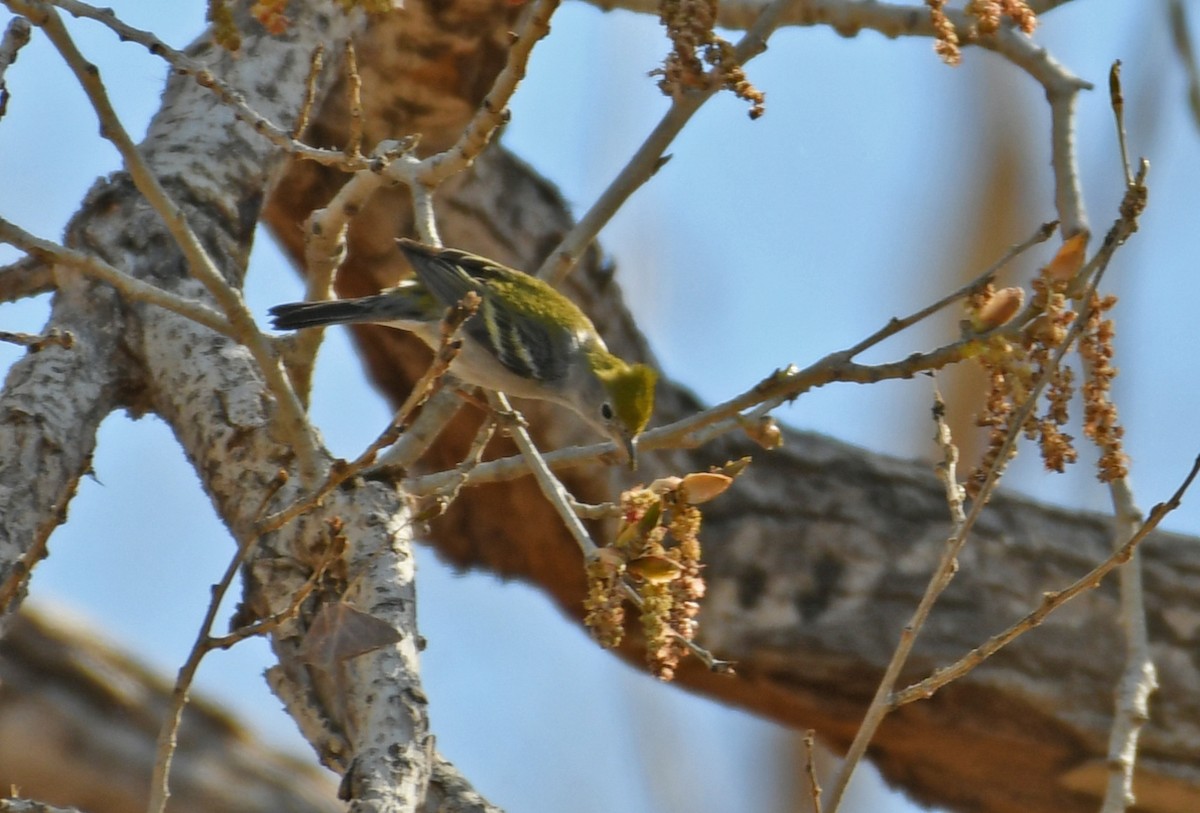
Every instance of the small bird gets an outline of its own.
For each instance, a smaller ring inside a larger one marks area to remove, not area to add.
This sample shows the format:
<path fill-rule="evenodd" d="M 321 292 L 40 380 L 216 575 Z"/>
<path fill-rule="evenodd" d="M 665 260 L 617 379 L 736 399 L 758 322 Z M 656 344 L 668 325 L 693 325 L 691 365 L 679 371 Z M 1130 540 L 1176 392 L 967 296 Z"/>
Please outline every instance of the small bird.
<path fill-rule="evenodd" d="M 409 239 L 396 241 L 417 275 L 379 294 L 353 299 L 282 304 L 270 309 L 275 329 L 298 329 L 345 323 L 373 323 L 410 331 L 435 350 L 440 341 L 440 322 L 447 308 L 456 304 L 471 290 L 482 299 L 477 312 L 465 323 L 463 348 L 450 368 L 463 382 L 519 397 L 553 402 L 568 407 L 626 452 L 631 467 L 636 467 L 636 439 L 648 422 L 653 408 L 656 372 L 645 364 L 629 364 L 610 352 L 591 321 L 570 299 L 539 279 L 465 251 L 428 246 Z"/>

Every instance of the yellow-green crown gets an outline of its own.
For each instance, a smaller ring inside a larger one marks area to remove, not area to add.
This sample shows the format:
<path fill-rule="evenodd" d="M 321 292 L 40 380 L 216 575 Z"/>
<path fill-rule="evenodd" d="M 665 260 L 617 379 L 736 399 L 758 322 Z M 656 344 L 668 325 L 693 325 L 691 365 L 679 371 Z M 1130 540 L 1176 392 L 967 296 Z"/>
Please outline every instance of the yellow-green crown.
<path fill-rule="evenodd" d="M 657 374 L 652 368 L 643 364 L 630 365 L 611 355 L 611 364 L 597 365 L 596 372 L 610 397 L 613 410 L 618 421 L 632 436 L 641 433 L 650 419 L 654 404 L 654 396 Z"/>

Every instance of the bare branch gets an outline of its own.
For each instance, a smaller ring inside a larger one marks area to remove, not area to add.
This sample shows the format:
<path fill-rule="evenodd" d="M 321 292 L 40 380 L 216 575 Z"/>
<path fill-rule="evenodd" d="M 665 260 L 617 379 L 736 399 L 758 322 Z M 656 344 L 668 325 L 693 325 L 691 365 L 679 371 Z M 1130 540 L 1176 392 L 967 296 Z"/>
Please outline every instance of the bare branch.
<path fill-rule="evenodd" d="M 1040 625 L 1052 612 L 1082 593 L 1099 587 L 1105 577 L 1114 569 L 1128 562 L 1136 551 L 1136 547 L 1150 535 L 1167 515 L 1181 504 L 1182 498 L 1200 472 L 1200 457 L 1197 457 L 1190 471 L 1181 484 L 1168 500 L 1155 506 L 1144 522 L 1140 523 L 1135 533 L 1106 559 L 1065 588 L 1045 594 L 1040 605 L 1004 631 L 995 635 L 951 665 L 937 670 L 932 675 L 894 694 L 890 701 L 893 709 L 912 702 L 929 698 L 942 687 L 963 676 L 1028 630 Z"/>
<path fill-rule="evenodd" d="M 39 259 L 28 255 L 13 263 L 0 268 L 0 302 L 10 302 L 52 291 L 55 287 L 51 266 Z"/>
<path fill-rule="evenodd" d="M 160 215 L 165 226 L 182 250 L 191 272 L 206 288 L 224 312 L 238 338 L 252 353 L 280 406 L 279 426 L 294 446 L 302 476 L 308 482 L 316 478 L 318 465 L 315 443 L 304 416 L 304 410 L 268 340 L 258 330 L 253 318 L 237 290 L 227 282 L 187 221 L 186 213 L 168 194 L 117 117 L 96 67 L 84 58 L 55 11 L 27 0 L 5 0 L 9 7 L 29 17 L 33 23 L 43 29 L 79 81 L 100 121 L 102 134 L 118 149 L 136 186 Z"/>
<path fill-rule="evenodd" d="M 150 53 L 163 59 L 179 74 L 192 77 L 197 84 L 213 92 L 234 115 L 276 146 L 289 154 L 327 166 L 332 166 L 354 171 L 366 168 L 366 160 L 348 160 L 346 154 L 340 150 L 314 148 L 297 140 L 291 132 L 282 128 L 248 104 L 245 95 L 214 75 L 209 69 L 193 60 L 184 53 L 172 48 L 151 33 L 131 26 L 120 20 L 112 9 L 95 7 L 78 0 L 44 0 L 79 18 L 90 19 L 110 28 L 122 41 L 135 42 L 145 47 Z"/>
<path fill-rule="evenodd" d="M 12 609 L 23 593 L 34 566 L 45 557 L 50 533 L 67 518 L 67 508 L 81 478 L 89 470 L 99 424 L 118 404 L 116 388 L 118 369 L 115 353 L 118 338 L 116 308 L 102 296 L 86 300 L 76 285 L 54 304 L 46 335 L 59 334 L 65 341 L 45 343 L 38 351 L 29 353 L 10 369 L 0 401 L 0 502 L 6 507 L 0 513 L 0 614 Z M 114 317 L 99 329 L 80 313 L 84 308 Z"/>
<path fill-rule="evenodd" d="M 1186 3 L 1182 0 L 1168 0 L 1169 18 L 1174 46 L 1187 75 L 1189 107 L 1196 125 L 1200 128 L 1200 65 L 1197 60 L 1187 17 Z"/>
<path fill-rule="evenodd" d="M 38 238 L 0 216 L 0 240 L 28 252 L 31 258 L 44 264 L 65 266 L 111 285 L 129 300 L 149 303 L 186 317 L 225 336 L 234 337 L 234 328 L 224 316 L 206 305 L 135 278 L 112 266 L 95 256 Z"/>
<path fill-rule="evenodd" d="M 712 80 L 707 88 L 690 90 L 674 98 L 668 111 L 620 172 L 537 270 L 535 275 L 557 286 L 577 263 L 582 254 L 625 201 L 664 165 L 666 149 L 691 118 L 723 85 L 716 79 L 718 68 L 711 70 Z M 735 60 L 741 66 L 766 50 L 766 41 L 794 0 L 772 0 L 762 11 L 735 49 Z"/>
<path fill-rule="evenodd" d="M 394 444 L 410 421 L 414 412 L 440 390 L 444 378 L 461 347 L 458 335 L 465 321 L 474 314 L 480 303 L 477 295 L 469 294 L 458 306 L 448 311 L 442 323 L 442 341 L 431 364 L 383 432 L 352 463 L 339 462 L 333 466 L 325 482 L 306 496 L 297 500 L 289 507 L 259 521 L 256 526 L 259 533 L 267 533 L 277 530 L 287 523 L 318 506 L 329 493 L 374 463 L 381 450 Z"/>
<path fill-rule="evenodd" d="M 31 27 L 29 21 L 23 17 L 14 17 L 9 23 L 0 39 L 0 120 L 5 114 L 10 94 L 5 81 L 5 74 L 9 66 L 15 62 L 21 49 L 30 41 Z"/>
<path fill-rule="evenodd" d="M 528 13 L 527 22 L 515 39 L 508 53 L 505 66 L 496 77 L 488 94 L 454 146 L 443 152 L 425 159 L 411 176 L 427 187 L 432 188 L 470 165 L 491 140 L 499 127 L 508 117 L 507 106 L 520 81 L 524 78 L 527 64 L 535 44 L 549 33 L 549 22 L 561 0 L 537 0 Z"/>

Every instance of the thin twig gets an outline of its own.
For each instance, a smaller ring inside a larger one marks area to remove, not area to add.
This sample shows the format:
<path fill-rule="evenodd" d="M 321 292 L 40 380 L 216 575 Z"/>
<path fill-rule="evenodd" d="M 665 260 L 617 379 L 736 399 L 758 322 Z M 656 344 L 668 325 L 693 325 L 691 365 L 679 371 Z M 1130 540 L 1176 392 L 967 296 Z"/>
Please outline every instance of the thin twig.
<path fill-rule="evenodd" d="M 930 316 L 948 306 L 975 293 L 992 280 L 999 271 L 1010 262 L 1034 246 L 1046 241 L 1052 236 L 1058 225 L 1058 221 L 1050 221 L 1040 225 L 1034 233 L 1023 242 L 1010 246 L 1003 255 L 981 274 L 957 290 L 904 318 L 893 318 L 882 328 L 840 353 L 848 360 Z"/>
<path fill-rule="evenodd" d="M 1149 698 L 1158 686 L 1156 669 L 1151 657 L 1146 617 L 1140 553 L 1129 542 L 1146 534 L 1138 528 L 1146 526 L 1137 508 L 1128 476 L 1122 476 L 1108 483 L 1115 516 L 1114 545 L 1117 552 L 1128 551 L 1126 564 L 1119 572 L 1120 616 L 1124 630 L 1126 662 L 1118 688 L 1108 746 L 1108 779 L 1100 813 L 1122 813 L 1135 803 L 1134 784 L 1138 741 L 1142 727 L 1149 718 Z M 1145 205 L 1144 162 L 1135 180 L 1129 164 L 1126 142 L 1123 95 L 1120 80 L 1120 61 L 1115 61 L 1110 72 L 1110 95 L 1127 189 L 1123 210 L 1129 206 L 1134 228 L 1140 207 Z M 1085 354 L 1084 369 L 1092 385 L 1096 384 L 1096 367 Z M 1196 472 L 1195 465 L 1185 484 L 1190 483 Z M 1173 498 L 1177 504 L 1182 491 Z"/>
<path fill-rule="evenodd" d="M 814 729 L 808 729 L 805 734 L 803 741 L 805 753 L 805 770 L 812 806 L 814 813 L 822 813 L 821 795 L 822 791 L 817 775 L 815 763 L 815 733 Z"/>
<path fill-rule="evenodd" d="M 280 127 L 249 106 L 243 94 L 212 74 L 208 68 L 168 45 L 151 33 L 129 25 L 117 17 L 112 9 L 95 7 L 78 0 L 45 0 L 76 17 L 93 20 L 109 28 L 123 41 L 135 42 L 147 48 L 150 53 L 165 60 L 176 73 L 192 77 L 199 85 L 213 92 L 232 112 L 235 116 L 277 147 L 295 157 L 352 172 L 367 168 L 369 161 L 365 159 L 349 160 L 343 150 L 315 148 L 296 140 L 293 134 Z"/>
<path fill-rule="evenodd" d="M 156 756 L 150 786 L 150 796 L 147 807 L 148 813 L 163 813 L 169 796 L 169 774 L 177 744 L 177 734 L 182 715 L 196 673 L 203 658 L 210 651 L 206 644 L 221 604 L 234 578 L 250 552 L 252 544 L 246 543 L 239 546 L 218 583 L 212 587 L 212 598 L 207 608 L 196 638 L 186 660 L 178 672 L 163 722 L 157 738 L 155 752 Z"/>
<path fill-rule="evenodd" d="M 844 350 L 833 352 L 803 369 L 792 366 L 778 369 L 744 392 L 724 402 L 665 426 L 649 430 L 639 437 L 639 449 L 694 448 L 731 431 L 740 431 L 747 418 L 755 420 L 807 391 L 832 383 L 875 383 L 883 380 L 908 379 L 923 372 L 937 371 L 972 355 L 981 344 L 993 336 L 1016 337 L 1030 313 L 992 331 L 970 336 L 923 353 L 914 353 L 898 361 L 869 365 L 854 363 L 852 358 L 943 307 L 966 296 L 1019 253 L 1042 241 L 1051 224 L 1043 224 L 1033 236 L 1009 249 L 990 269 L 957 291 L 908 316 L 893 319 L 869 337 Z M 521 455 L 481 463 L 468 477 L 468 485 L 509 480 L 528 474 L 528 466 Z M 556 470 L 581 465 L 616 448 L 610 441 L 604 443 L 544 453 L 543 458 Z M 1106 267 L 1114 252 L 1137 227 L 1124 217 L 1117 220 L 1097 255 L 1086 266 L 1082 278 L 1089 281 L 1094 270 Z M 427 495 L 445 487 L 458 476 L 453 470 L 408 478 L 403 484 L 412 494 Z"/>
<path fill-rule="evenodd" d="M 428 519 L 441 514 L 457 499 L 471 472 L 481 464 L 483 454 L 497 427 L 497 422 L 494 416 L 488 416 L 480 426 L 466 455 L 454 470 L 458 477 L 444 488 L 429 496 L 431 501 L 436 502 L 436 507 L 431 510 L 427 508 L 421 512 L 421 519 Z M 385 465 L 377 467 L 382 473 L 387 471 Z"/>
<path fill-rule="evenodd" d="M 331 298 L 333 277 L 346 254 L 345 238 L 351 219 L 364 208 L 375 191 L 394 182 L 384 177 L 384 169 L 395 160 L 408 154 L 416 145 L 416 138 L 385 140 L 379 143 L 373 153 L 368 167 L 355 173 L 347 182 L 342 185 L 326 205 L 313 211 L 306 223 L 306 267 L 308 278 L 307 300 L 316 301 Z"/>
<path fill-rule="evenodd" d="M 511 406 L 505 394 L 488 390 L 487 397 L 502 419 L 507 421 L 503 428 L 513 439 L 521 453 L 527 460 L 530 469 L 539 487 L 559 515 L 567 529 L 588 562 L 595 558 L 598 548 L 571 507 L 571 500 L 561 482 L 553 475 L 526 429 L 523 418 Z"/>
<path fill-rule="evenodd" d="M 455 308 L 449 309 L 441 324 L 442 340 L 432 362 L 384 430 L 355 460 L 348 463 L 341 461 L 333 465 L 325 482 L 287 507 L 259 521 L 256 525 L 256 532 L 261 534 L 276 530 L 297 517 L 314 509 L 336 488 L 368 467 L 374 464 L 380 451 L 396 442 L 411 418 L 414 411 L 427 401 L 442 385 L 444 376 L 461 348 L 458 334 L 466 320 L 476 311 L 480 303 L 479 297 L 470 292 Z"/>
<path fill-rule="evenodd" d="M 561 518 L 586 559 L 591 562 L 596 556 L 599 549 L 572 508 L 573 499 L 562 484 L 553 474 L 526 429 L 523 418 L 512 407 L 503 393 L 487 391 L 488 399 L 500 416 L 509 422 L 505 428 L 525 457 L 539 487 Z M 708 651 L 694 642 L 676 633 L 678 641 L 685 646 L 712 671 L 732 673 L 732 664 L 718 659 Z M 622 585 L 627 598 L 639 609 L 643 606 L 642 596 L 629 584 L 625 581 Z"/>
<path fill-rule="evenodd" d="M 230 338 L 235 338 L 235 329 L 222 314 L 208 306 L 194 300 L 185 298 L 129 275 L 99 258 L 32 235 L 0 216 L 0 241 L 14 246 L 28 253 L 34 260 L 47 266 L 56 265 L 68 267 L 113 286 L 128 300 L 148 303 L 181 315 Z"/>
<path fill-rule="evenodd" d="M 308 126 L 317 94 L 317 86 L 324 64 L 324 57 L 325 49 L 323 44 L 318 44 L 310 57 L 309 69 L 306 79 L 304 96 L 291 132 L 291 138 L 298 141 Z"/>
<path fill-rule="evenodd" d="M 524 75 L 533 48 L 549 31 L 549 20 L 562 0 L 537 0 L 527 14 L 525 23 L 509 49 L 504 67 L 496 77 L 489 92 L 455 144 L 448 149 L 420 160 L 410 155 L 402 156 L 382 170 L 391 181 L 405 184 L 409 188 L 414 208 L 414 222 L 418 236 L 429 245 L 441 245 L 432 203 L 432 191 L 445 180 L 470 166 L 491 140 L 508 117 L 507 105 Z"/>
<path fill-rule="evenodd" d="M 496 77 L 487 95 L 454 146 L 423 161 L 415 176 L 428 188 L 435 187 L 451 176 L 470 166 L 491 140 L 498 129 L 508 118 L 507 106 L 520 81 L 524 78 L 529 58 L 536 43 L 550 33 L 549 21 L 562 0 L 537 0 L 528 13 L 525 25 L 517 34 L 507 54 L 505 66 Z"/>
<path fill-rule="evenodd" d="M 1099 587 L 1106 576 L 1114 569 L 1129 561 L 1138 546 L 1161 522 L 1171 512 L 1179 508 L 1183 497 L 1200 472 L 1200 456 L 1198 456 L 1184 480 L 1168 500 L 1153 507 L 1145 521 L 1140 524 L 1136 532 L 1108 557 L 1066 588 L 1044 594 L 1038 607 L 1027 614 L 1004 631 L 993 636 L 949 666 L 937 669 L 928 677 L 894 693 L 889 705 L 893 709 L 912 702 L 929 698 L 941 688 L 962 677 L 1027 631 L 1039 625 L 1053 612 L 1080 594 Z"/>
<path fill-rule="evenodd" d="M 934 420 L 937 426 L 936 440 L 942 452 L 942 460 L 936 468 L 937 475 L 944 483 L 952 521 L 952 533 L 945 543 L 941 557 L 918 606 L 902 631 L 900 639 L 861 724 L 835 777 L 829 798 L 829 811 L 836 812 L 853 773 L 882 720 L 891 710 L 890 695 L 915 641 L 937 599 L 949 584 L 957 568 L 957 558 L 979 513 L 999 479 L 999 474 L 1008 458 L 1002 454 L 967 516 L 962 509 L 962 491 L 957 481 L 956 470 L 958 454 L 945 419 L 945 404 L 935 388 Z M 1019 434 L 1021 422 L 1015 422 L 1009 432 L 1007 443 L 1014 443 Z M 1024 406 L 1027 411 L 1031 409 L 1037 398 L 1036 389 Z M 1042 384 L 1050 377 L 1044 374 Z"/>
<path fill-rule="evenodd" d="M 1133 177 L 1128 156 L 1127 141 L 1124 114 L 1124 98 L 1120 81 L 1121 60 L 1117 60 L 1111 65 L 1109 77 L 1110 105 L 1114 114 L 1120 155 L 1126 186 L 1133 185 Z"/>
<path fill-rule="evenodd" d="M 313 211 L 305 221 L 305 266 L 307 282 L 306 301 L 323 301 L 333 297 L 333 281 L 347 254 L 346 238 L 351 219 L 364 208 L 368 200 L 380 186 L 390 183 L 379 170 L 411 149 L 416 143 L 415 139 L 385 140 L 376 147 L 371 166 L 353 174 L 326 205 Z M 281 340 L 286 366 L 298 396 L 304 403 L 308 402 L 315 359 L 324 337 L 324 328 L 319 327 L 294 334 Z"/>
<path fill-rule="evenodd" d="M 147 808 L 149 813 L 163 813 L 170 794 L 169 783 L 170 770 L 177 744 L 177 735 L 190 690 L 201 662 L 208 653 L 216 649 L 228 649 L 240 641 L 269 632 L 296 614 L 301 604 L 305 601 L 335 557 L 327 555 L 294 595 L 288 607 L 281 611 L 223 636 L 212 637 L 211 633 L 216 616 L 235 575 L 245 562 L 258 536 L 240 546 L 218 583 L 212 587 L 212 597 L 194 643 L 178 673 L 156 743 L 154 765 Z"/>
<path fill-rule="evenodd" d="M 724 86 L 716 79 L 720 69 L 712 68 L 707 87 L 689 90 L 676 96 L 662 119 L 610 184 L 549 255 L 534 275 L 556 285 L 560 284 L 601 230 L 631 195 L 656 173 L 663 166 L 665 151 L 694 114 Z M 762 12 L 734 49 L 734 57 L 737 64 L 744 65 L 765 50 L 767 39 L 778 24 L 783 14 L 797 0 L 774 0 Z"/>

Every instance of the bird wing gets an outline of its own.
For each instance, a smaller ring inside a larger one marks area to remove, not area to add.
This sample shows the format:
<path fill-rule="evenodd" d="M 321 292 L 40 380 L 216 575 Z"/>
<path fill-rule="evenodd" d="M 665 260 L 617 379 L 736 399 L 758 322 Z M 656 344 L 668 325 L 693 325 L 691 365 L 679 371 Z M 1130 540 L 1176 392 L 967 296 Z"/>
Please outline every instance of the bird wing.
<path fill-rule="evenodd" d="M 549 383 L 565 380 L 573 344 L 578 340 L 572 332 L 556 323 L 541 307 L 547 296 L 544 284 L 532 277 L 473 254 L 450 249 L 433 249 L 404 240 L 398 241 L 422 282 L 445 307 L 455 304 L 471 290 L 481 297 L 480 311 L 463 326 L 468 336 L 483 346 L 505 367 L 519 376 Z M 550 298 L 561 297 L 557 292 L 550 289 Z"/>

